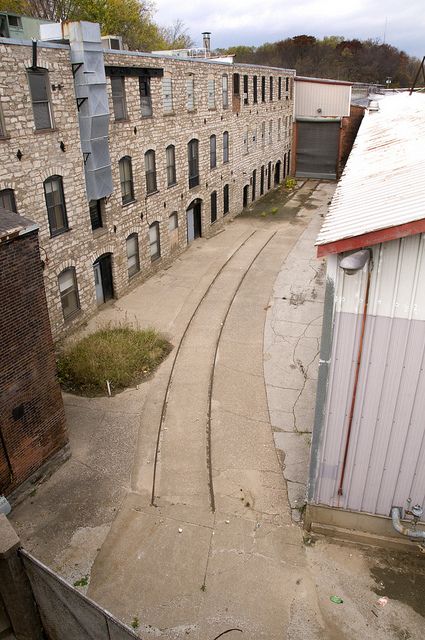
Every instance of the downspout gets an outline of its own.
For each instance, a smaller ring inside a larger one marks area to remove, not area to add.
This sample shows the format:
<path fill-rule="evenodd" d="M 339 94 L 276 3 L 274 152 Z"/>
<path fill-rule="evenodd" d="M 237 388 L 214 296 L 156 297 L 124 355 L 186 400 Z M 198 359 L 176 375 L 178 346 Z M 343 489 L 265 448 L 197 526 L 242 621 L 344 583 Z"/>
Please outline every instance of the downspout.
<path fill-rule="evenodd" d="M 363 350 L 364 338 L 367 315 L 367 309 L 369 298 L 372 265 L 371 261 L 372 259 L 370 256 L 369 260 L 367 282 L 363 310 L 362 321 L 359 345 L 352 396 L 349 418 L 347 434 L 342 465 L 342 469 L 341 474 L 338 491 L 338 496 L 343 496 L 343 485 L 345 477 L 346 467 L 350 442 L 351 438 L 353 419 L 357 393 L 357 389 L 360 369 Z"/>
<path fill-rule="evenodd" d="M 415 540 L 417 539 L 425 541 L 425 530 L 421 529 L 416 529 L 416 523 L 419 519 L 422 514 L 422 510 L 418 505 L 412 508 L 412 513 L 414 516 L 414 523 L 413 528 L 407 527 L 401 523 L 401 507 L 392 507 L 391 511 L 391 515 L 393 527 L 399 534 L 403 535 Z M 415 515 L 415 509 L 418 509 L 418 514 L 420 511 L 420 515 Z"/>

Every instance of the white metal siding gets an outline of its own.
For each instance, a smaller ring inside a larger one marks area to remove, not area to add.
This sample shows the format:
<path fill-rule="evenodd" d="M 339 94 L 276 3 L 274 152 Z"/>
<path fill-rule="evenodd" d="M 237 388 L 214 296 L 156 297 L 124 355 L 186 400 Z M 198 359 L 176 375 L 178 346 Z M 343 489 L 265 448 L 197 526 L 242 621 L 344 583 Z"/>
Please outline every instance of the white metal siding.
<path fill-rule="evenodd" d="M 328 84 L 322 84 L 315 82 L 295 81 L 295 117 L 341 117 L 350 115 L 351 86 L 347 85 Z M 319 113 L 318 109 L 322 110 Z"/>
<path fill-rule="evenodd" d="M 423 505 L 425 501 L 425 287 L 425 257 L 423 236 L 417 235 L 410 238 L 389 242 L 374 248 L 374 263 L 365 336 L 346 472 L 342 497 L 337 495 L 347 431 L 365 290 L 366 272 L 353 276 L 346 276 L 337 268 L 335 313 L 331 362 L 315 493 L 315 503 L 388 516 L 392 505 L 408 508 L 407 498 Z"/>

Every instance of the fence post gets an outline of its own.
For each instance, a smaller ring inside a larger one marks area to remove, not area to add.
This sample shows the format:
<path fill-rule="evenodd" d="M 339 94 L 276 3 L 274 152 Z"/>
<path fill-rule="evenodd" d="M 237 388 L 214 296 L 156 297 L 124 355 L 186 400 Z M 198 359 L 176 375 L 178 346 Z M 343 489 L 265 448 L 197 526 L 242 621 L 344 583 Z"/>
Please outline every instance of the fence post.
<path fill-rule="evenodd" d="M 42 640 L 43 634 L 41 622 L 36 607 L 31 588 L 18 552 L 21 545 L 19 538 L 4 514 L 0 514 L 0 594 L 17 640 Z"/>

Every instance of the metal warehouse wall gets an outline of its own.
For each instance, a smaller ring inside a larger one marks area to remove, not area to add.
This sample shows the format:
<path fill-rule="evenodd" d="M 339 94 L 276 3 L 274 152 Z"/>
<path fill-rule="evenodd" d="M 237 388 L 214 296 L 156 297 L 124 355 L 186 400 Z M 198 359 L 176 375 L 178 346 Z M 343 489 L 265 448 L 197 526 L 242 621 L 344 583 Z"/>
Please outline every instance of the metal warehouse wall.
<path fill-rule="evenodd" d="M 335 281 L 334 318 L 332 352 L 320 442 L 316 477 L 313 481 L 313 503 L 388 516 L 392 505 L 406 508 L 408 497 L 414 503 L 425 504 L 425 381 L 424 370 L 425 348 L 425 268 L 424 235 L 416 235 L 409 238 L 388 242 L 373 248 L 374 261 L 362 359 L 342 496 L 337 495 L 346 440 L 367 275 L 366 268 L 359 275 L 347 276 L 337 265 L 337 257 L 331 256 L 328 265 L 328 276 Z"/>
<path fill-rule="evenodd" d="M 351 86 L 326 83 L 311 82 L 295 80 L 295 117 L 342 117 L 350 115 Z M 319 113 L 318 109 L 322 110 Z"/>

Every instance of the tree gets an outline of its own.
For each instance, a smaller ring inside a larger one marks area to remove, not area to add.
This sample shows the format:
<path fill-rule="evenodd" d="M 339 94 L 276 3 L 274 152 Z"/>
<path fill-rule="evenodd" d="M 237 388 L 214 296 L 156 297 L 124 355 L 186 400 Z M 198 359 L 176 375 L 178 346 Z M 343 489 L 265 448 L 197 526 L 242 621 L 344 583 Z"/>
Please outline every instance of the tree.
<path fill-rule="evenodd" d="M 160 28 L 160 33 L 167 47 L 171 49 L 189 49 L 194 46 L 194 42 L 183 21 L 178 19 L 169 27 Z"/>

